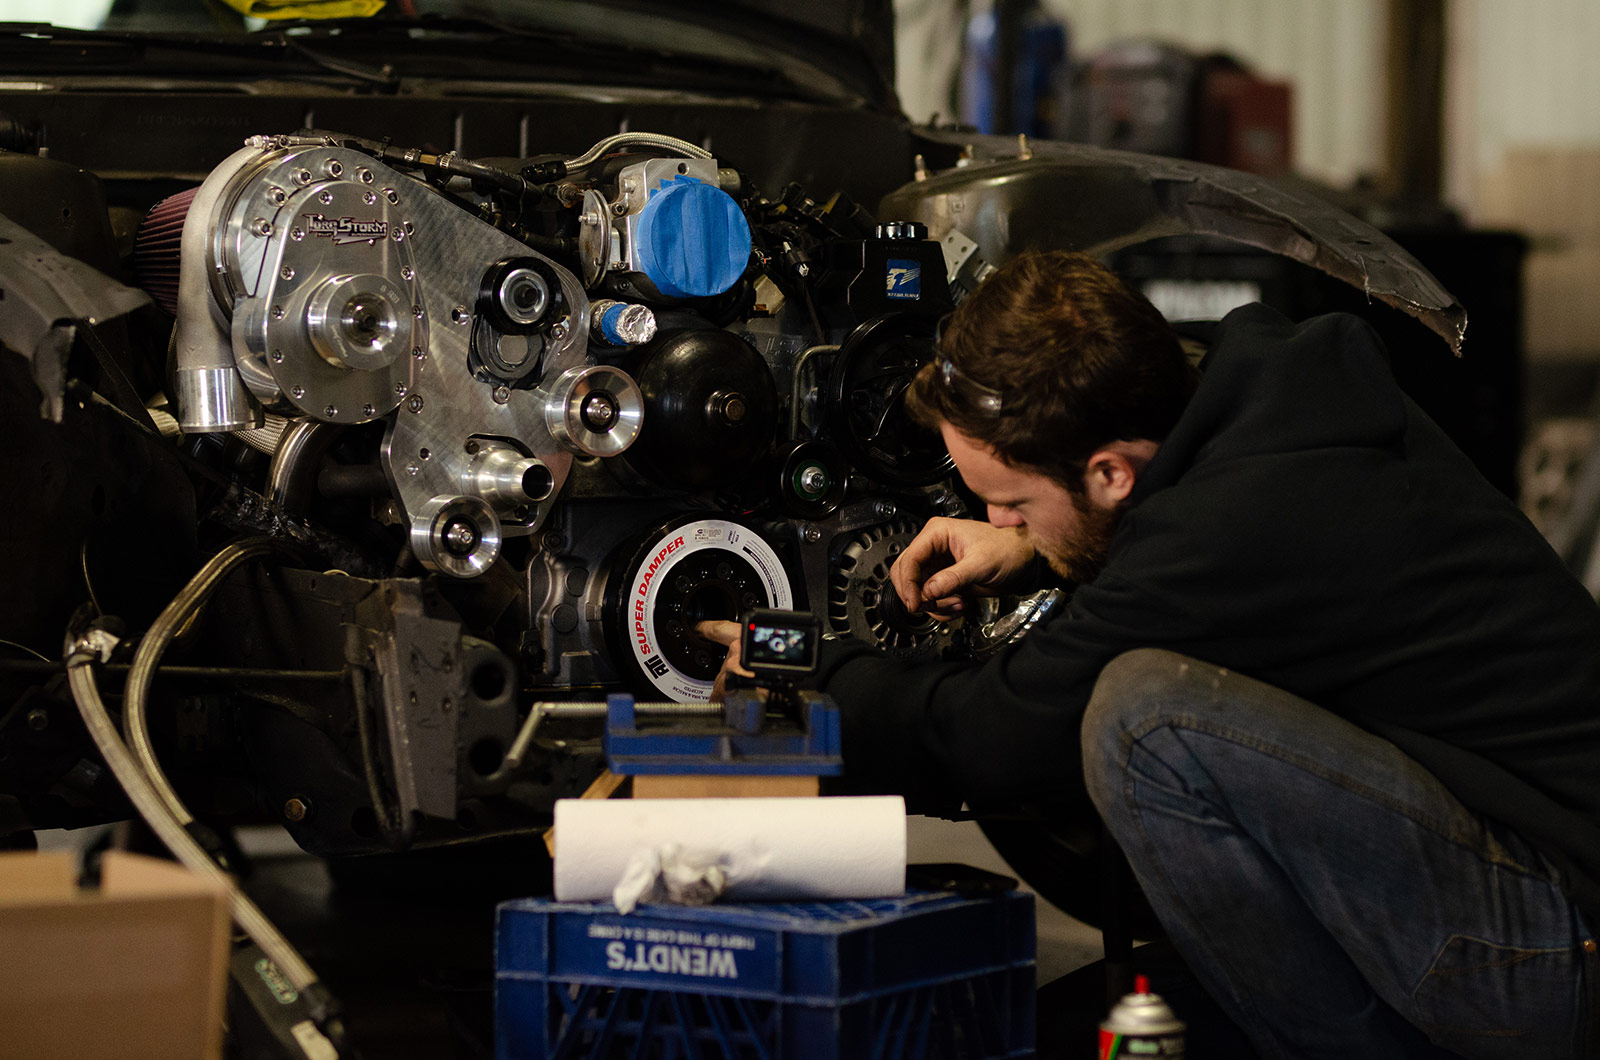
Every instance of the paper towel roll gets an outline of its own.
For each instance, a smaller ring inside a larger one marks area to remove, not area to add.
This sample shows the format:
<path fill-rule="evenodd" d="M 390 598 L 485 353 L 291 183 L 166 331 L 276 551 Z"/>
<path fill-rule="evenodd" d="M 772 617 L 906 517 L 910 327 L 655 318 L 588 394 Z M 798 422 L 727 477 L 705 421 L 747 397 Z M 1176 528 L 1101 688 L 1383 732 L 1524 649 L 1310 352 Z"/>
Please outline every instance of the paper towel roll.
<path fill-rule="evenodd" d="M 675 844 L 687 851 L 716 851 L 728 874 L 728 900 L 802 898 L 833 899 L 903 895 L 906 860 L 906 814 L 902 797 L 559 800 L 555 807 L 554 894 L 561 901 L 609 900 L 631 857 L 640 850 Z"/>

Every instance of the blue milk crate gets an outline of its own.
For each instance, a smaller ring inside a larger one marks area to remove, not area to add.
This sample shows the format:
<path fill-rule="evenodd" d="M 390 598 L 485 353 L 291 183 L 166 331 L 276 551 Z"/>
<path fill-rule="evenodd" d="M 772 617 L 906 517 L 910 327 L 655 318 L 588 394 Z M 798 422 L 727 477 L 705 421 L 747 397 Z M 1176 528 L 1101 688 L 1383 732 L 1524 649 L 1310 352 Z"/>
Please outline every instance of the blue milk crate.
<path fill-rule="evenodd" d="M 616 1056 L 679 1060 L 987 1060 L 1034 1056 L 1035 945 L 1033 896 L 1019 892 L 974 899 L 943 892 L 910 894 L 903 898 L 794 904 L 719 905 L 700 908 L 645 906 L 626 916 L 610 905 L 526 899 L 502 903 L 497 912 L 495 1008 L 497 1060 L 589 1060 Z"/>

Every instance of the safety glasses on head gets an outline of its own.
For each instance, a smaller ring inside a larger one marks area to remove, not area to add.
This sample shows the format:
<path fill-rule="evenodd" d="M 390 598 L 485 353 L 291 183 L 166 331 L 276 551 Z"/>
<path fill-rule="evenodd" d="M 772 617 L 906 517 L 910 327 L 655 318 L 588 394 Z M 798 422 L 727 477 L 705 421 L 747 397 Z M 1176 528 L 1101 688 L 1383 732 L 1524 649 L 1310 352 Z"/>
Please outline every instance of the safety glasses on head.
<path fill-rule="evenodd" d="M 960 403 L 983 415 L 997 417 L 1008 409 L 1004 394 L 999 390 L 979 382 L 962 372 L 944 352 L 938 352 L 932 365 L 946 393 Z M 946 313 L 937 322 L 933 336 L 935 350 L 942 351 L 944 331 L 954 313 Z"/>
<path fill-rule="evenodd" d="M 946 392 L 959 401 L 977 411 L 990 416 L 998 416 L 1006 411 L 1007 403 L 1003 392 L 972 379 L 960 370 L 947 356 L 940 354 L 934 362 L 935 370 Z"/>

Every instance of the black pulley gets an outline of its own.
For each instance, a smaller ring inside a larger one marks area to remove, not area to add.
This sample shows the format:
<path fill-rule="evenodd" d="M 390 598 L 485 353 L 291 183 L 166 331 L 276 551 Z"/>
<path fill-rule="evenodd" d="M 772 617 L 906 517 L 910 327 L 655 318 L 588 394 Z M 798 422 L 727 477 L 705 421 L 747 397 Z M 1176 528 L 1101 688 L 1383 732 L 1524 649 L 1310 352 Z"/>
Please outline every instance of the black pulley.
<path fill-rule="evenodd" d="M 904 394 L 918 370 L 932 358 L 935 347 L 936 318 L 925 313 L 901 313 L 877 317 L 857 328 L 840 348 L 830 378 L 831 408 L 828 421 L 828 434 L 854 466 L 875 479 L 897 486 L 927 486 L 951 475 L 954 465 L 937 433 L 914 422 L 904 408 Z"/>
<path fill-rule="evenodd" d="M 841 456 L 831 444 L 819 441 L 804 441 L 788 449 L 779 467 L 777 494 L 786 512 L 807 519 L 824 519 L 838 508 L 844 497 L 847 474 L 847 469 Z"/>
<path fill-rule="evenodd" d="M 778 405 L 777 389 L 768 364 L 748 342 L 728 332 L 714 329 L 692 329 L 665 332 L 643 350 L 633 373 L 643 396 L 645 409 L 640 434 L 624 457 L 639 473 L 661 485 L 689 490 L 702 490 L 740 483 L 753 466 L 769 453 L 775 434 Z"/>
<path fill-rule="evenodd" d="M 495 263 L 481 279 L 477 300 L 477 311 L 487 317 L 497 331 L 507 334 L 526 334 L 546 329 L 568 313 L 559 274 L 551 264 L 541 259 L 527 257 L 501 260 Z"/>
<path fill-rule="evenodd" d="M 549 263 L 539 258 L 527 257 L 497 261 L 482 278 L 475 304 L 468 360 L 470 371 L 486 382 L 528 387 L 537 382 L 547 340 L 546 333 L 570 315 L 557 270 Z"/>

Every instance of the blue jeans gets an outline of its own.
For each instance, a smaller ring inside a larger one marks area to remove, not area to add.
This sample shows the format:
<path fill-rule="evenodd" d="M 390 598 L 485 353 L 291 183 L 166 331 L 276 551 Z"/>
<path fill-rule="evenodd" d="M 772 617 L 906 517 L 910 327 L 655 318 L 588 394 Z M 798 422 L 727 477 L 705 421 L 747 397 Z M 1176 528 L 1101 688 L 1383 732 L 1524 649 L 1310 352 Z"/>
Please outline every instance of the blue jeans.
<path fill-rule="evenodd" d="M 1555 869 L 1515 834 L 1467 810 L 1431 774 L 1388 742 L 1277 688 L 1171 652 L 1145 648 L 1119 657 L 1102 674 L 1083 723 L 1083 746 L 1089 791 L 1176 948 L 1264 1057 L 1382 1060 L 1417 1055 L 1421 1032 L 1436 1044 L 1468 1058 L 1595 1058 L 1600 973 L 1593 933 L 1561 891 Z"/>

